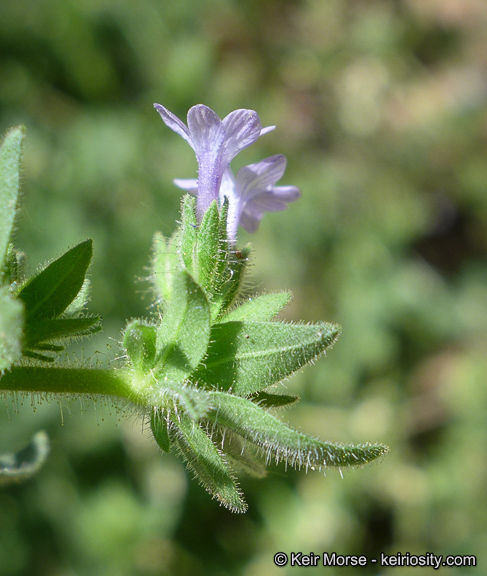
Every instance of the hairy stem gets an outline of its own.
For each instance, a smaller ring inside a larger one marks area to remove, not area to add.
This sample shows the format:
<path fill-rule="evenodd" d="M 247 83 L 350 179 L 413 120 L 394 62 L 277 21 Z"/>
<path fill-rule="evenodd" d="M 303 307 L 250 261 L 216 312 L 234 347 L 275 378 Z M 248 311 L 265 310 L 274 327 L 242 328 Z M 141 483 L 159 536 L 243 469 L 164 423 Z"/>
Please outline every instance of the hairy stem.
<path fill-rule="evenodd" d="M 138 401 L 133 396 L 128 373 L 124 370 L 69 368 L 35 367 L 19 366 L 5 372 L 0 379 L 0 391 L 79 395 L 105 395 L 125 398 L 132 401 Z"/>

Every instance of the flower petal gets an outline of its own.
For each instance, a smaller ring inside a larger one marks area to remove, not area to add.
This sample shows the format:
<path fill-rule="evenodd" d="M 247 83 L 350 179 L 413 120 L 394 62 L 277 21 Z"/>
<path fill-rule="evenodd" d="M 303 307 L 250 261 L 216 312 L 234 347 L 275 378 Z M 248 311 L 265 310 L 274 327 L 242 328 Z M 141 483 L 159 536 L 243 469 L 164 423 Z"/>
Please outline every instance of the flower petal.
<path fill-rule="evenodd" d="M 198 187 L 198 180 L 196 179 L 174 179 L 173 182 L 175 185 L 184 190 L 185 190 L 194 195 L 197 195 Z"/>
<path fill-rule="evenodd" d="M 254 214 L 265 212 L 272 212 L 281 211 L 287 209 L 287 203 L 297 200 L 300 196 L 300 192 L 298 188 L 290 186 L 284 187 L 275 187 L 261 192 L 255 195 L 245 204 L 244 211 Z"/>
<path fill-rule="evenodd" d="M 175 132 L 184 138 L 190 145 L 194 150 L 194 147 L 187 126 L 172 113 L 163 106 L 159 104 L 155 103 L 154 107 L 159 113 L 162 119 L 167 126 Z"/>
<path fill-rule="evenodd" d="M 274 125 L 262 129 L 260 133 L 260 137 L 261 136 L 270 132 L 274 130 L 275 130 L 276 126 Z"/>
<path fill-rule="evenodd" d="M 236 179 L 238 183 L 239 195 L 246 199 L 251 197 L 256 193 L 274 185 L 284 174 L 287 162 L 286 157 L 282 155 L 275 155 L 253 164 L 243 167 L 238 171 Z"/>
<path fill-rule="evenodd" d="M 211 152 L 211 156 L 218 156 L 221 148 L 225 139 L 225 132 L 221 120 L 213 110 L 206 106 L 199 104 L 190 109 L 187 116 L 189 132 L 197 155 Z"/>
<path fill-rule="evenodd" d="M 254 110 L 240 109 L 232 112 L 225 117 L 222 122 L 225 130 L 225 144 L 224 148 L 223 161 L 226 165 L 243 149 L 249 146 L 258 139 L 261 134 L 262 128 L 261 122 L 257 113 Z"/>
<path fill-rule="evenodd" d="M 257 216 L 249 215 L 244 212 L 240 215 L 240 225 L 248 232 L 253 233 L 257 231 L 261 220 L 264 214 Z"/>
<path fill-rule="evenodd" d="M 222 157 L 225 139 L 225 132 L 222 122 L 216 113 L 205 105 L 195 105 L 188 111 L 188 127 L 194 146 L 198 162 L 197 218 L 200 223 L 204 214 L 214 200 L 218 200 L 221 179 L 225 167 L 222 163 Z"/>

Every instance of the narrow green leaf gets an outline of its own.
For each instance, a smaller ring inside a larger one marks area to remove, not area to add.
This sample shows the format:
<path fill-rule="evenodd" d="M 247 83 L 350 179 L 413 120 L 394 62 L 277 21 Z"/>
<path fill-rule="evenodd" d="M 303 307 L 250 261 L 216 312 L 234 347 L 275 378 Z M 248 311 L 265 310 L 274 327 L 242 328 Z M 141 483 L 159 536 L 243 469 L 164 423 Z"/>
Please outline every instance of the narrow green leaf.
<path fill-rule="evenodd" d="M 165 302 L 171 299 L 173 292 L 173 283 L 174 275 L 185 267 L 181 254 L 182 237 L 183 231 L 179 226 L 168 241 L 158 232 L 154 235 L 153 244 L 151 269 L 152 271 L 150 279 L 154 287 L 157 300 L 157 304 L 163 307 Z"/>
<path fill-rule="evenodd" d="M 180 250 L 182 260 L 188 272 L 193 275 L 194 273 L 194 261 L 197 237 L 197 225 L 195 213 L 196 202 L 196 198 L 188 194 L 183 197 L 181 212 L 182 212 L 181 233 L 181 245 Z"/>
<path fill-rule="evenodd" d="M 195 369 L 201 361 L 205 354 L 208 346 L 210 333 L 210 314 L 208 302 L 202 290 L 186 271 L 176 271 L 174 275 L 171 289 L 172 295 L 164 307 L 164 314 L 157 335 L 157 362 L 159 373 L 172 380 L 181 381 L 188 377 Z"/>
<path fill-rule="evenodd" d="M 168 425 L 165 417 L 160 410 L 154 410 L 151 416 L 150 424 L 153 435 L 156 441 L 159 446 L 164 452 L 169 453 L 171 445 L 170 437 L 169 436 Z"/>
<path fill-rule="evenodd" d="M 264 450 L 268 461 L 273 457 L 276 462 L 283 461 L 295 467 L 301 468 L 320 469 L 328 467 L 343 467 L 363 465 L 374 460 L 387 453 L 388 447 L 379 444 L 339 445 L 314 439 L 291 429 L 279 420 L 250 401 L 227 393 L 214 391 L 210 393 L 215 408 L 208 414 L 208 419 L 221 427 L 228 428 L 242 437 L 260 447 Z"/>
<path fill-rule="evenodd" d="M 208 436 L 197 424 L 184 414 L 178 415 L 172 414 L 171 421 L 173 426 L 171 440 L 176 444 L 188 467 L 195 475 L 206 490 L 222 504 L 233 512 L 243 513 L 247 510 L 247 506 L 222 456 Z"/>
<path fill-rule="evenodd" d="M 220 245 L 219 230 L 220 232 L 220 218 L 216 202 L 214 201 L 207 210 L 204 215 L 198 231 L 197 248 L 197 256 L 196 279 L 205 291 L 211 292 L 216 279 L 215 273 L 218 265 L 218 256 Z"/>
<path fill-rule="evenodd" d="M 0 485 L 3 486 L 28 479 L 39 470 L 46 460 L 49 452 L 49 441 L 46 433 L 42 431 L 35 434 L 28 446 L 14 454 L 4 454 L 0 455 Z"/>
<path fill-rule="evenodd" d="M 335 342 L 341 329 L 336 325 L 325 323 L 315 325 L 287 324 L 276 322 L 228 322 L 212 326 L 207 356 L 204 365 L 199 368 L 194 378 L 214 388 L 229 390 L 239 396 L 249 396 L 266 388 L 288 376 L 317 357 Z"/>
<path fill-rule="evenodd" d="M 223 205 L 220 211 L 220 215 L 218 237 L 218 246 L 217 259 L 214 276 L 215 278 L 215 290 L 219 292 L 223 284 L 227 282 L 230 275 L 230 269 L 228 268 L 229 248 L 229 243 L 227 235 L 227 224 L 229 205 L 228 197 L 225 197 Z"/>
<path fill-rule="evenodd" d="M 69 339 L 74 338 L 91 335 L 101 330 L 100 320 L 99 316 L 91 317 L 65 318 L 38 320 L 31 321 L 25 326 L 24 347 L 29 348 L 35 347 L 40 349 L 39 343 L 51 340 Z"/>
<path fill-rule="evenodd" d="M 216 319 L 220 319 L 230 307 L 237 297 L 241 289 L 251 250 L 250 246 L 246 246 L 241 250 L 235 250 L 228 254 L 229 267 L 228 272 L 224 279 L 224 284 L 220 288 L 218 293 L 213 297 L 213 306 L 212 317 Z"/>
<path fill-rule="evenodd" d="M 25 131 L 24 127 L 20 126 L 8 131 L 4 139 L 0 149 L 0 281 L 3 273 L 12 231 L 16 214 L 20 184 L 20 179 L 22 148 Z"/>
<path fill-rule="evenodd" d="M 93 251 L 92 240 L 86 240 L 68 251 L 27 282 L 21 290 L 18 296 L 24 303 L 27 320 L 52 319 L 64 312 L 78 294 L 84 282 L 87 270 L 91 260 Z"/>
<path fill-rule="evenodd" d="M 21 357 L 23 322 L 23 307 L 20 301 L 12 297 L 7 286 L 0 286 L 0 374 L 11 366 L 15 361 Z"/>
<path fill-rule="evenodd" d="M 288 304 L 292 297 L 291 292 L 283 292 L 281 293 L 270 293 L 252 297 L 240 304 L 234 309 L 229 312 L 223 317 L 222 321 L 226 322 L 235 321 L 260 322 L 270 321 Z"/>

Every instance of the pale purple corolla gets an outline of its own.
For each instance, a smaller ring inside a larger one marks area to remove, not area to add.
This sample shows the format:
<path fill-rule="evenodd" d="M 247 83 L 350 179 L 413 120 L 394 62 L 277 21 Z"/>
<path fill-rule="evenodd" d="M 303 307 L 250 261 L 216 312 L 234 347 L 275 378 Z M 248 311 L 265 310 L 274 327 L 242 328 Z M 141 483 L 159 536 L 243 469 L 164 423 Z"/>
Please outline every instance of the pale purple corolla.
<path fill-rule="evenodd" d="M 231 112 L 222 121 L 213 110 L 201 104 L 194 106 L 188 111 L 187 126 L 166 108 L 159 104 L 153 104 L 166 125 L 186 140 L 194 150 L 198 161 L 198 179 L 182 180 L 174 180 L 177 185 L 197 196 L 197 221 L 201 222 L 203 215 L 215 199 L 221 206 L 226 196 L 229 202 L 228 224 L 227 231 L 229 240 L 235 241 L 239 223 L 249 232 L 256 231 L 265 211 L 279 211 L 287 208 L 287 203 L 298 199 L 300 195 L 299 189 L 292 186 L 274 186 L 285 172 L 286 160 L 284 156 L 278 155 L 241 168 L 235 177 L 229 167 L 230 163 L 239 152 L 253 143 L 262 135 L 274 129 L 274 125 L 263 129 L 258 115 L 254 110 L 241 109 Z"/>
<path fill-rule="evenodd" d="M 247 232 L 255 232 L 265 212 L 275 212 L 287 209 L 287 203 L 297 200 L 300 196 L 300 190 L 294 186 L 275 186 L 276 182 L 283 176 L 287 162 L 284 155 L 276 155 L 241 168 L 235 176 L 230 168 L 225 169 L 222 179 L 219 194 L 219 203 L 222 204 L 226 196 L 229 202 L 227 233 L 229 240 L 235 241 L 239 223 Z M 198 181 L 194 179 L 175 179 L 175 184 L 181 188 L 193 194 L 198 194 Z"/>
<path fill-rule="evenodd" d="M 233 158 L 243 149 L 249 146 L 262 135 L 274 129 L 274 126 L 263 128 L 258 114 L 254 110 L 241 109 L 233 111 L 221 120 L 217 114 L 208 107 L 200 104 L 192 107 L 187 114 L 187 126 L 166 108 L 159 104 L 153 104 L 166 125 L 186 140 L 195 151 L 198 163 L 197 219 L 200 221 L 213 200 L 218 200 L 221 181 L 225 170 Z"/>

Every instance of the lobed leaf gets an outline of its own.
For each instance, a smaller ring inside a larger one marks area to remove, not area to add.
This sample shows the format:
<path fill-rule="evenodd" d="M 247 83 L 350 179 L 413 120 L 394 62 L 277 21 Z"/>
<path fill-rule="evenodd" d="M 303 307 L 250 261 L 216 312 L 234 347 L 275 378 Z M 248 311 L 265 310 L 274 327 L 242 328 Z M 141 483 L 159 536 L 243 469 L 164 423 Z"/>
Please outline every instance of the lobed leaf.
<path fill-rule="evenodd" d="M 378 444 L 374 445 L 365 444 L 357 445 L 339 445 L 314 439 L 291 429 L 283 423 L 248 400 L 223 392 L 209 392 L 215 408 L 208 415 L 208 419 L 220 427 L 228 428 L 246 440 L 260 447 L 265 451 L 267 460 L 274 456 L 276 463 L 282 460 L 295 467 L 301 468 L 322 469 L 330 466 L 339 467 L 362 465 L 372 461 L 385 454 L 389 450 L 386 446 Z"/>
<path fill-rule="evenodd" d="M 335 342 L 341 329 L 336 325 L 325 323 L 314 325 L 288 324 L 276 322 L 225 322 L 212 327 L 207 355 L 204 365 L 200 366 L 193 378 L 211 387 L 226 390 L 231 390 L 233 394 L 240 396 L 248 396 L 265 389 L 293 373 L 317 357 Z"/>

